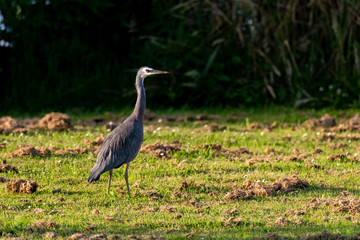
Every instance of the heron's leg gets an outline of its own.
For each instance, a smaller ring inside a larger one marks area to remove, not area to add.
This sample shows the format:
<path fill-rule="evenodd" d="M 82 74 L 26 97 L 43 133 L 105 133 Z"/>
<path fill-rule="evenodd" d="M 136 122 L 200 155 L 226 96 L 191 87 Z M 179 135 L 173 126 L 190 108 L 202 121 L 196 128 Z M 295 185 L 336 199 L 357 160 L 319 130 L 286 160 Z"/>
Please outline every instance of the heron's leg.
<path fill-rule="evenodd" d="M 108 193 L 109 193 L 111 181 L 112 174 L 112 170 L 110 170 L 109 173 L 108 187 Z"/>
<path fill-rule="evenodd" d="M 125 176 L 126 183 L 127 185 L 128 193 L 130 196 L 130 191 L 128 179 L 128 170 L 130 163 L 129 161 L 127 164 L 126 162 Z"/>

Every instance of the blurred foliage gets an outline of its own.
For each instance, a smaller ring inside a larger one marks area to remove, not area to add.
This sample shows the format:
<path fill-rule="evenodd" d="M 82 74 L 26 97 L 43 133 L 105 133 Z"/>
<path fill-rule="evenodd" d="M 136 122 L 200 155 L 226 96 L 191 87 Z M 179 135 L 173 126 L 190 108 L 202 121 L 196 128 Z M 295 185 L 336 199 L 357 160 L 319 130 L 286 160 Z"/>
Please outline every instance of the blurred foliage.
<path fill-rule="evenodd" d="M 7 53 L 8 64 L 0 62 L 1 86 L 1 111 L 15 108 L 37 111 L 49 108 L 60 110 L 76 107 L 91 109 L 97 106 L 106 108 L 132 106 L 135 101 L 134 79 L 136 70 L 143 65 L 171 71 L 171 76 L 159 76 L 146 80 L 148 104 L 151 108 L 189 105 L 193 107 L 224 106 L 251 106 L 269 103 L 313 107 L 360 107 L 360 65 L 359 54 L 360 24 L 360 2 L 353 0 L 316 0 L 304 1 L 268 0 L 184 0 L 122 1 L 100 0 L 0 0 L 0 8 L 7 29 L 0 31 L 0 38 L 11 43 L 12 49 L 0 47 L 0 54 Z"/>

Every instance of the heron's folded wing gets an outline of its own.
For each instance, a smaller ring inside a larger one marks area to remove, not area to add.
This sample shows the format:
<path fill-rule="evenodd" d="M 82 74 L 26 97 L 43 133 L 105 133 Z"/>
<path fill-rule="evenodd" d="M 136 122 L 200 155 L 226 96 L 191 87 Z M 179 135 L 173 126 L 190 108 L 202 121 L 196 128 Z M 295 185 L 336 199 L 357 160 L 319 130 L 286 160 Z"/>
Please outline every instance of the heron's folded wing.
<path fill-rule="evenodd" d="M 131 160 L 133 149 L 137 138 L 133 123 L 132 125 L 125 122 L 115 129 L 109 134 L 100 148 L 96 164 L 98 169 L 101 169 L 101 172 L 105 172 L 119 167 L 130 160 Z"/>

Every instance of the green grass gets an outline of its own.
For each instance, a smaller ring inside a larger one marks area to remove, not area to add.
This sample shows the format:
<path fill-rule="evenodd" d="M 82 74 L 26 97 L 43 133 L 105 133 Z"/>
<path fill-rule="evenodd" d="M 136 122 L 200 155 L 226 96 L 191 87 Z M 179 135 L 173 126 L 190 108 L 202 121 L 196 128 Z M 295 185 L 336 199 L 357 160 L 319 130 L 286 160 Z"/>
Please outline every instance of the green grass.
<path fill-rule="evenodd" d="M 23 157 L 1 158 L 19 169 L 19 175 L 12 172 L 0 173 L 0 177 L 19 178 L 36 181 L 40 187 L 35 194 L 16 194 L 5 191 L 5 183 L 0 185 L 0 203 L 6 207 L 0 208 L 0 231 L 27 238 L 41 238 L 44 231 L 31 234 L 24 230 L 39 222 L 50 219 L 56 223 L 58 227 L 45 231 L 54 231 L 64 238 L 76 233 L 85 233 L 90 236 L 96 233 L 114 234 L 125 238 L 132 234 L 145 238 L 153 235 L 167 239 L 186 238 L 186 233 L 195 232 L 194 239 L 226 239 L 263 237 L 271 231 L 290 238 L 321 232 L 325 229 L 330 232 L 350 236 L 360 232 L 360 216 L 344 212 L 333 212 L 336 207 L 329 205 L 321 205 L 316 209 L 307 208 L 313 198 L 335 199 L 344 190 L 351 192 L 355 198 L 360 198 L 360 163 L 346 159 L 342 161 L 327 160 L 327 156 L 334 153 L 360 154 L 358 141 L 335 140 L 331 143 L 319 140 L 319 134 L 328 130 L 319 129 L 314 131 L 296 126 L 309 117 L 319 117 L 323 112 L 300 111 L 276 109 L 272 112 L 247 111 L 234 123 L 226 123 L 227 110 L 220 111 L 220 124 L 227 125 L 227 130 L 219 132 L 207 132 L 203 122 L 167 123 L 152 122 L 146 123 L 144 145 L 157 141 L 164 142 L 181 141 L 183 150 L 173 153 L 169 159 L 158 159 L 148 154 L 140 153 L 130 166 L 129 175 L 132 197 L 127 196 L 124 176 L 124 166 L 114 172 L 110 194 L 106 192 L 108 173 L 103 174 L 98 182 L 87 184 L 86 180 L 96 160 L 96 155 L 89 153 L 78 156 Z M 2 149 L 0 153 L 7 153 L 17 149 L 22 145 L 68 148 L 76 146 L 89 147 L 84 144 L 84 139 L 94 140 L 97 136 L 109 133 L 101 126 L 88 126 L 72 131 L 57 132 L 51 131 L 33 130 L 26 134 L 16 134 L 0 135 L 0 142 L 7 141 L 7 149 Z M 311 183 L 311 188 L 302 189 L 289 193 L 280 193 L 270 197 L 259 197 L 247 200 L 233 201 L 224 201 L 222 197 L 236 185 L 241 185 L 245 179 L 272 182 L 281 177 L 289 176 L 295 174 Z M 305 161 L 286 162 L 281 161 L 260 162 L 250 166 L 245 160 L 263 153 L 266 147 L 274 148 L 277 156 L 287 156 L 294 155 L 292 151 L 295 147 L 308 156 Z M 246 147 L 253 155 L 239 155 L 240 160 L 233 157 L 215 156 L 212 151 L 195 150 L 194 147 L 204 143 L 220 143 L 225 148 L 234 150 L 240 147 Z M 249 131 L 245 129 L 252 121 L 267 122 L 280 121 L 294 124 L 288 127 L 279 127 L 270 132 L 261 129 Z M 221 218 L 226 217 L 225 211 L 237 208 L 236 218 L 241 218 L 242 222 L 239 226 L 225 224 Z M 174 195 L 183 180 L 195 182 L 186 190 L 180 191 L 181 198 Z M 274 224 L 279 217 L 286 217 L 292 223 L 281 226 Z M 345 149 L 330 149 L 328 145 L 340 142 L 346 143 Z M 161 196 L 156 199 L 142 194 L 143 190 L 148 191 L 153 190 Z M 307 164 L 312 159 L 323 169 L 307 168 Z M 32 211 L 36 208 L 42 208 L 46 212 L 35 216 Z M 87 116 L 75 115 L 75 122 L 84 121 Z M 313 154 L 315 147 L 324 150 L 321 154 Z M 189 205 L 189 200 L 195 200 L 200 206 Z M 296 215 L 291 212 L 303 210 L 304 215 Z M 165 207 L 174 207 L 174 212 L 166 212 Z M 52 190 L 61 188 L 62 192 L 52 194 Z M 109 215 L 117 221 L 104 220 Z M 240 114 L 235 110 L 229 110 L 230 114 Z M 177 116 L 186 112 L 171 112 Z M 131 186 L 135 183 L 140 183 L 140 188 Z M 86 229 L 90 225 L 95 227 L 93 231 Z M 283 138 L 291 135 L 291 142 Z M 181 213 L 181 218 L 174 218 L 177 213 Z M 7 210 L 13 206 L 18 210 Z M 99 210 L 98 214 L 94 214 L 95 209 Z M 53 210 L 59 210 L 55 213 L 49 213 Z M 152 207 L 156 212 L 149 211 Z M 336 116 L 338 112 L 331 112 Z"/>

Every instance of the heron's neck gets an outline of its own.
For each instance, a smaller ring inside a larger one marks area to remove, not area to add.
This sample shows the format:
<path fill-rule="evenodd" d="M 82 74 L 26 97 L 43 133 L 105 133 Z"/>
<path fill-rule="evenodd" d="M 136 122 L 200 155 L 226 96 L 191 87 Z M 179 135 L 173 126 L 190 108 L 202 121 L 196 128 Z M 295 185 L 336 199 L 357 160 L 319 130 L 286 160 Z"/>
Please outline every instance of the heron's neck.
<path fill-rule="evenodd" d="M 137 95 L 137 99 L 133 114 L 134 114 L 137 119 L 141 121 L 143 121 L 146 104 L 146 98 L 145 91 L 143 83 L 144 78 L 137 77 L 136 84 Z"/>

